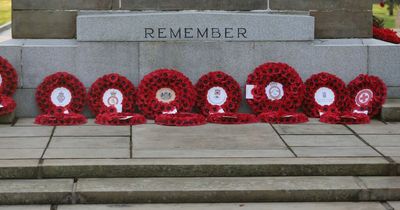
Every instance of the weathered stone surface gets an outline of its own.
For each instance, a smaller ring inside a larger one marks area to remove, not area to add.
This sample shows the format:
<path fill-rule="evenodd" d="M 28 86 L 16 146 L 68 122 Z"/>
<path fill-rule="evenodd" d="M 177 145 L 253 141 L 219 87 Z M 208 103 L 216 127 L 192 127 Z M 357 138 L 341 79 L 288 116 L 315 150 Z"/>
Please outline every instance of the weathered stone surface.
<path fill-rule="evenodd" d="M 388 99 L 385 103 L 382 108 L 381 117 L 384 121 L 400 121 L 400 99 Z"/>
<path fill-rule="evenodd" d="M 39 159 L 41 156 L 44 150 L 44 148 L 42 149 L 0 149 L 0 159 Z"/>
<path fill-rule="evenodd" d="M 14 99 L 18 105 L 17 105 L 16 109 L 16 113 L 17 117 L 23 117 L 21 116 L 28 117 L 36 117 L 39 113 L 39 109 L 37 106 L 36 100 L 35 99 L 35 95 L 36 89 L 17 89 L 17 90 L 14 96 Z"/>
<path fill-rule="evenodd" d="M 375 124 L 355 125 L 349 125 L 350 128 L 359 134 L 400 134 L 400 124 L 387 124 L 380 123 L 382 124 Z"/>
<path fill-rule="evenodd" d="M 369 191 L 369 196 L 370 200 L 399 200 L 400 196 L 400 177 L 396 176 L 392 176 L 394 177 L 359 177 L 368 189 Z"/>
<path fill-rule="evenodd" d="M 316 125 L 298 124 L 296 125 L 273 125 L 276 129 L 279 134 L 322 134 L 320 135 L 329 134 L 352 134 L 350 130 L 348 130 L 345 126 L 341 125 L 330 125 L 326 124 Z"/>
<path fill-rule="evenodd" d="M 98 78 L 106 74 L 112 73 L 118 73 L 125 76 L 137 86 L 139 82 L 138 78 L 139 76 L 139 54 L 138 43 L 124 42 L 114 42 L 110 43 L 94 42 L 83 42 L 78 44 L 76 50 L 77 54 L 76 61 L 76 73 L 87 88 Z"/>
<path fill-rule="evenodd" d="M 90 149 L 84 148 L 63 149 L 55 148 L 49 148 L 51 149 L 47 149 L 45 154 L 44 154 L 43 158 L 47 159 L 58 158 L 99 158 L 97 159 L 106 158 L 129 158 L 130 156 L 130 152 L 129 148 L 124 149 L 112 148 L 88 148 Z"/>
<path fill-rule="evenodd" d="M 5 115 L 0 116 L 0 124 L 7 124 L 11 125 L 14 121 L 16 117 L 15 111 L 14 111 L 10 113 Z"/>
<path fill-rule="evenodd" d="M 5 204 L 37 204 L 60 203 L 67 203 L 70 198 L 72 190 L 73 180 L 71 179 L 62 179 L 54 180 L 56 179 L 49 180 L 41 179 L 43 180 L 36 179 L 38 180 L 0 180 L 0 203 L 4 205 Z"/>
<path fill-rule="evenodd" d="M 355 136 L 353 135 L 282 135 L 283 140 L 290 146 L 300 146 L 319 147 L 317 146 L 326 147 L 336 147 L 334 146 L 343 147 L 364 147 L 368 146 Z"/>
<path fill-rule="evenodd" d="M 396 87 L 387 87 L 387 94 L 388 98 L 392 99 L 396 99 L 400 98 L 400 87 L 398 86 Z"/>
<path fill-rule="evenodd" d="M 377 151 L 378 150 L 386 156 L 400 156 L 400 146 L 396 147 L 376 147 Z"/>
<path fill-rule="evenodd" d="M 212 149 L 203 149 L 193 150 L 185 149 L 153 150 L 148 149 L 144 150 L 137 150 L 133 149 L 133 157 L 136 158 L 204 158 L 208 157 L 215 158 L 229 157 L 233 158 L 246 157 L 294 157 L 293 153 L 289 149 L 285 148 L 274 148 L 270 149 L 264 149 L 242 150 L 243 149 L 238 150 L 226 149 L 222 150 Z"/>
<path fill-rule="evenodd" d="M 21 129 L 17 127 L 12 127 L 6 128 L 0 127 L 0 137 L 43 137 L 49 137 L 51 133 L 52 129 L 51 127 L 32 127 Z"/>
<path fill-rule="evenodd" d="M 400 147 L 400 135 L 362 135 L 361 137 L 366 141 L 373 146 L 390 147 Z"/>
<path fill-rule="evenodd" d="M 292 150 L 295 152 L 297 156 L 302 157 L 356 157 L 361 156 L 364 157 L 372 157 L 381 156 L 381 155 L 369 147 L 292 147 Z"/>
<path fill-rule="evenodd" d="M 235 178 L 134 178 L 92 179 L 79 179 L 76 192 L 82 202 L 89 203 L 114 203 L 137 202 L 160 202 L 164 203 L 181 202 L 229 202 L 294 201 L 313 201 L 358 200 L 358 195 L 361 188 L 356 182 L 355 177 L 257 177 Z"/>
<path fill-rule="evenodd" d="M 102 136 L 130 136 L 130 127 L 128 126 L 122 126 L 118 127 L 106 126 L 71 126 L 69 127 L 57 127 L 55 131 L 54 136 L 68 136 L 72 137 L 76 136 L 80 137 L 87 136 L 91 137 Z"/>
<path fill-rule="evenodd" d="M 400 56 L 400 45 L 389 44 L 391 45 L 369 45 L 369 73 L 373 75 L 377 75 L 384 80 L 387 86 L 399 86 L 400 76 L 398 72 L 400 64 L 400 60 L 396 58 Z"/>
<path fill-rule="evenodd" d="M 77 39 L 80 41 L 169 41 L 173 40 L 178 41 L 194 40 L 209 41 L 255 41 L 314 40 L 314 19 L 307 15 L 295 15 L 273 14 L 254 12 L 243 13 L 217 12 L 203 12 L 183 11 L 181 12 L 150 12 L 142 13 L 138 12 L 120 13 L 87 13 L 78 15 L 77 22 Z"/>
<path fill-rule="evenodd" d="M 381 204 L 377 202 L 353 203 L 343 202 L 325 203 L 321 202 L 315 203 L 301 203 L 291 202 L 289 203 L 281 202 L 279 203 L 244 203 L 240 204 L 236 203 L 212 204 L 145 204 L 111 205 L 66 205 L 62 205 L 58 206 L 58 210 L 205 210 L 203 209 L 212 210 L 272 210 L 270 209 L 279 210 L 322 210 L 320 209 L 329 210 L 386 210 Z M 389 202 L 393 204 L 397 202 Z"/>
<path fill-rule="evenodd" d="M 395 210 L 400 209 L 400 202 L 398 201 L 391 201 L 389 202 L 388 202 L 394 209 Z"/>
<path fill-rule="evenodd" d="M 326 1 L 316 0 L 295 0 L 297 1 L 291 0 L 270 0 L 270 5 L 271 9 L 278 10 L 318 10 L 322 11 L 329 10 L 338 10 L 346 8 L 350 10 L 371 10 L 372 0 L 359 1 L 345 0 L 338 0 L 334 1 L 330 0 Z"/>
<path fill-rule="evenodd" d="M 53 137 L 49 145 L 49 148 L 128 148 L 130 139 L 129 137 Z"/>
<path fill-rule="evenodd" d="M 328 10 L 326 11 L 311 11 L 311 15 L 315 17 L 315 36 L 319 38 L 367 38 L 372 37 L 372 33 L 371 26 L 372 25 L 371 10 L 367 11 L 363 11 L 333 10 Z"/>
<path fill-rule="evenodd" d="M 13 5 L 12 3 L 13 10 L 72 10 L 76 9 L 83 10 L 110 10 L 112 7 L 112 0 L 66 0 L 68 1 L 62 0 L 13 0 Z"/>
<path fill-rule="evenodd" d="M 0 149 L 18 149 L 23 148 L 30 149 L 28 148 L 36 149 L 40 149 L 45 148 L 48 141 L 49 141 L 49 137 L 16 137 L 18 138 L 12 137 L 14 138 L 0 138 Z"/>
<path fill-rule="evenodd" d="M 38 169 L 38 164 L 39 160 L 37 158 L 36 160 L 32 159 L 28 159 L 24 160 L 0 160 L 0 178 L 5 179 L 13 179 L 20 178 L 18 179 L 31 178 L 35 178 L 37 177 Z"/>
<path fill-rule="evenodd" d="M 0 210 L 51 210 L 50 207 L 52 206 L 48 205 L 16 205 L 9 205 L 11 206 L 3 205 L 5 206 L 0 206 Z"/>
<path fill-rule="evenodd" d="M 16 127 L 36 127 L 41 125 L 39 125 L 34 123 L 35 119 L 36 118 L 18 118 L 18 119 L 14 125 Z"/>
<path fill-rule="evenodd" d="M 14 10 L 12 17 L 12 34 L 13 38 L 38 38 L 42 39 L 49 38 L 55 39 L 53 38 L 74 38 L 76 33 L 76 21 L 77 11 L 71 11 L 47 10 L 43 11 L 35 10 Z"/>

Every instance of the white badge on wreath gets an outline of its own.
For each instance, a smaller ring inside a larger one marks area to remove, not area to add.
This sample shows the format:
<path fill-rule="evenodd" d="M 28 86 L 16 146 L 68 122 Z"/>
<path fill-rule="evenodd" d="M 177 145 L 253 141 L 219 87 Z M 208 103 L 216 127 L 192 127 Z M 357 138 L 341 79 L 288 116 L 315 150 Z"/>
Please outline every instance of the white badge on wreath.
<path fill-rule="evenodd" d="M 64 107 L 70 104 L 72 99 L 72 95 L 68 88 L 63 87 L 59 87 L 59 88 L 54 89 L 51 94 L 51 101 L 55 106 L 59 106 Z"/>
<path fill-rule="evenodd" d="M 314 98 L 316 103 L 321 106 L 328 106 L 334 103 L 335 99 L 335 94 L 330 88 L 324 87 L 320 87 L 315 93 Z"/>
<path fill-rule="evenodd" d="M 207 97 L 208 102 L 212 105 L 215 105 L 220 106 L 224 104 L 226 102 L 227 98 L 227 94 L 223 87 L 213 87 L 208 90 Z"/>
<path fill-rule="evenodd" d="M 284 95 L 283 85 L 281 83 L 277 82 L 270 82 L 265 89 L 266 94 L 268 99 L 273 101 L 276 100 L 281 100 Z"/>
<path fill-rule="evenodd" d="M 102 98 L 104 105 L 106 105 L 108 107 L 112 106 L 116 107 L 118 113 L 121 113 L 122 111 L 123 94 L 119 90 L 115 89 L 109 89 L 103 94 L 103 98 Z"/>

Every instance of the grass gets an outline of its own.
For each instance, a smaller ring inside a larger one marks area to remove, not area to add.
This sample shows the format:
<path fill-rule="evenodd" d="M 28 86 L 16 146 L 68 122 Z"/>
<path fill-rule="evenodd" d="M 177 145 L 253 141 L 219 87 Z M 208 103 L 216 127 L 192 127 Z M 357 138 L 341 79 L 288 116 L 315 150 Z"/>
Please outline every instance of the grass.
<path fill-rule="evenodd" d="M 399 8 L 397 6 L 395 9 L 394 14 L 393 16 L 389 16 L 389 11 L 388 13 L 387 5 L 383 8 L 378 4 L 374 4 L 373 7 L 373 14 L 378 17 L 384 20 L 384 27 L 387 28 L 395 28 L 395 22 L 398 11 Z"/>
<path fill-rule="evenodd" d="M 10 21 L 11 19 L 11 0 L 0 0 L 0 26 Z"/>

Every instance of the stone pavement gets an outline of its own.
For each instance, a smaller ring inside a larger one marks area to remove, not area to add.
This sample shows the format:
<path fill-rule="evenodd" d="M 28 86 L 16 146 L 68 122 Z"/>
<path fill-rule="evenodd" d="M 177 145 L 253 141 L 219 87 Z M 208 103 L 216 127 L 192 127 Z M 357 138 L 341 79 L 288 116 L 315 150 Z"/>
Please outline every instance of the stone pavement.
<path fill-rule="evenodd" d="M 316 119 L 312 119 L 309 123 L 297 125 L 279 125 L 261 124 L 239 125 L 219 125 L 211 124 L 195 127 L 166 127 L 154 125 L 152 121 L 145 125 L 116 127 L 95 125 L 91 119 L 85 126 L 57 127 L 36 126 L 33 122 L 33 118 L 19 119 L 14 125 L 0 125 L 0 160 L 11 160 L 27 159 L 41 161 L 56 159 L 122 159 L 155 158 L 306 158 L 373 157 L 382 158 L 392 161 L 397 160 L 400 155 L 400 123 L 386 123 L 379 121 L 374 121 L 369 125 L 331 125 L 319 123 Z"/>

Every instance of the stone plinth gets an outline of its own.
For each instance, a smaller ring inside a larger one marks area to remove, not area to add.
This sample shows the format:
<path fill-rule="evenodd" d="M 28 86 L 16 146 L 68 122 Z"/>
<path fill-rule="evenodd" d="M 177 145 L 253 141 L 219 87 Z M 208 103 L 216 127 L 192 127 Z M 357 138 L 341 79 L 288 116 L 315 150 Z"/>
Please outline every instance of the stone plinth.
<path fill-rule="evenodd" d="M 189 40 L 208 41 L 291 41 L 314 40 L 314 18 L 307 14 L 301 15 L 269 13 L 263 12 L 205 12 L 184 11 L 180 12 L 123 12 L 101 13 L 83 13 L 77 16 L 77 41 L 185 41 Z"/>

